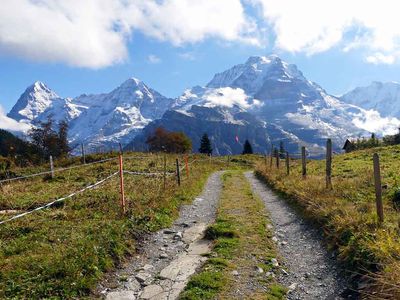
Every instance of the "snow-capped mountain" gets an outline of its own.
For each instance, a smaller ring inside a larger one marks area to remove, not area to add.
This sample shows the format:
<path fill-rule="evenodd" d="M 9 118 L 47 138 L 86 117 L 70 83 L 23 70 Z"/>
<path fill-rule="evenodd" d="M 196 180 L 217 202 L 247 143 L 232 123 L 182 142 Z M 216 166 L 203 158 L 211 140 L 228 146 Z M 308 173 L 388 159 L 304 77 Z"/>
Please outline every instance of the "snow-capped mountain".
<path fill-rule="evenodd" d="M 400 118 L 400 84 L 396 82 L 385 82 L 385 83 L 374 81 L 370 85 L 363 87 L 358 87 L 341 96 L 341 99 L 345 102 L 360 106 L 368 110 L 372 109 L 378 111 L 382 116 L 387 117 L 393 117 Z"/>
<path fill-rule="evenodd" d="M 223 131 L 225 136 L 236 135 L 239 130 L 242 134 L 240 144 L 249 139 L 255 146 L 256 151 L 263 152 L 270 148 L 270 143 L 278 145 L 281 140 L 287 140 L 289 148 L 292 152 L 297 151 L 300 145 L 305 145 L 317 155 L 322 152 L 327 137 L 333 138 L 336 149 L 340 149 L 345 138 L 366 134 L 371 128 L 371 124 L 379 126 L 372 131 L 380 133 L 388 128 L 397 128 L 396 120 L 382 119 L 377 111 L 371 116 L 370 112 L 355 105 L 348 104 L 329 94 L 317 84 L 308 80 L 296 66 L 282 61 L 278 56 L 272 55 L 267 57 L 261 56 L 250 57 L 244 64 L 237 65 L 221 73 L 216 74 L 212 80 L 204 87 L 197 86 L 185 91 L 182 95 L 174 101 L 173 107 L 175 113 L 166 113 L 162 119 L 151 123 L 148 127 L 153 128 L 154 124 L 161 125 L 171 130 L 177 130 L 176 124 L 182 123 L 183 119 L 191 123 L 203 123 L 205 119 L 214 122 L 208 133 L 212 136 L 218 135 L 218 131 Z M 220 154 L 234 152 L 238 146 L 234 138 L 230 137 L 215 142 Z M 204 125 L 195 132 L 195 126 L 185 126 L 180 129 L 196 140 L 208 126 Z M 136 136 L 136 147 L 144 141 L 144 134 Z M 207 108 L 207 117 L 199 113 L 199 107 Z M 227 124 L 231 125 L 231 135 L 226 130 Z M 263 133 L 257 135 L 251 134 L 252 130 Z M 274 128 L 273 135 L 270 128 Z M 149 132 L 146 127 L 145 134 Z M 371 119 L 377 122 L 371 123 Z"/>
<path fill-rule="evenodd" d="M 17 121 L 22 121 L 30 122 L 35 120 L 52 105 L 53 101 L 62 100 L 56 93 L 47 87 L 44 83 L 37 81 L 26 89 L 24 93 L 20 97 L 17 102 L 8 114 L 7 116 Z"/>
<path fill-rule="evenodd" d="M 126 144 L 145 126 L 153 120 L 161 117 L 164 112 L 170 107 L 172 100 L 165 97 L 148 87 L 138 79 L 131 78 L 110 93 L 98 95 L 82 95 L 72 100 L 82 111 L 77 118 L 73 119 L 71 123 L 70 136 L 72 142 L 76 141 L 88 144 L 111 144 L 119 142 Z"/>
<path fill-rule="evenodd" d="M 141 81 L 135 78 L 131 78 L 109 93 L 94 95 L 84 95 L 74 98 L 61 98 L 44 84 L 40 82 L 36 82 L 23 93 L 8 115 L 10 118 L 34 125 L 40 121 L 44 121 L 50 116 L 56 121 L 67 120 L 70 126 L 69 137 L 72 147 L 85 143 L 90 151 L 101 145 L 114 145 L 120 142 L 126 144 L 145 126 L 153 120 L 161 117 L 164 112 L 171 106 L 172 100 L 163 96 L 154 90 L 148 87 Z"/>
<path fill-rule="evenodd" d="M 289 152 L 297 152 L 300 146 L 305 145 L 315 157 L 323 153 L 325 142 L 328 137 L 333 139 L 336 150 L 340 149 L 345 139 L 374 132 L 378 134 L 395 132 L 400 125 L 400 120 L 393 117 L 383 117 L 373 108 L 378 108 L 376 104 L 360 103 L 358 99 L 365 99 L 365 94 L 383 95 L 367 99 L 384 99 L 378 103 L 386 102 L 386 94 L 398 95 L 397 88 L 372 89 L 358 97 L 348 95 L 358 95 L 355 91 L 340 98 L 328 94 L 322 87 L 306 78 L 296 66 L 283 61 L 277 55 L 250 57 L 245 63 L 237 65 L 221 73 L 216 74 L 206 86 L 196 86 L 187 90 L 178 98 L 172 99 L 163 96 L 137 79 L 131 78 L 109 93 L 94 95 L 84 95 L 74 98 L 62 98 L 40 81 L 27 88 L 8 115 L 15 120 L 34 126 L 38 121 L 44 121 L 50 116 L 57 121 L 68 120 L 70 127 L 69 138 L 73 148 L 84 142 L 91 151 L 102 145 L 115 146 L 118 142 L 138 150 L 146 148 L 145 139 L 158 125 L 170 130 L 184 131 L 192 140 L 196 151 L 201 135 L 205 132 L 209 134 L 217 154 L 239 153 L 245 140 L 249 139 L 255 151 L 264 153 L 269 150 L 272 144 L 277 145 L 283 140 Z M 387 108 L 392 111 L 399 110 L 394 105 Z"/>

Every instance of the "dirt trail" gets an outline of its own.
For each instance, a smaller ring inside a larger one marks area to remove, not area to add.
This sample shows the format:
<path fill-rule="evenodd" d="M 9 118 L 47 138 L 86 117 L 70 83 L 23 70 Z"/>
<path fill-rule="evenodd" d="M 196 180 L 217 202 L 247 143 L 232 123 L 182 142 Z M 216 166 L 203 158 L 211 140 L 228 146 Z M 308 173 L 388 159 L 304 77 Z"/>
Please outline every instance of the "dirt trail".
<path fill-rule="evenodd" d="M 141 254 L 131 261 L 128 266 L 121 270 L 108 281 L 102 283 L 98 290 L 107 300 L 144 299 L 171 300 L 177 298 L 188 282 L 189 278 L 206 259 L 201 255 L 210 252 L 211 243 L 202 238 L 207 225 L 214 221 L 222 185 L 220 177 L 223 172 L 216 172 L 210 176 L 201 195 L 196 198 L 191 205 L 186 205 L 181 208 L 180 215 L 171 228 L 164 229 L 147 237 L 140 250 Z"/>
<path fill-rule="evenodd" d="M 302 218 L 270 189 L 264 184 L 258 180 L 252 172 L 247 172 L 245 175 L 249 181 L 255 194 L 261 198 L 264 202 L 267 210 L 274 225 L 275 236 L 273 238 L 284 261 L 278 263 L 283 265 L 282 275 L 279 279 L 282 284 L 286 285 L 289 289 L 288 299 L 349 299 L 349 296 L 343 296 L 346 292 L 346 282 L 343 278 L 333 256 L 326 251 L 322 243 L 322 233 L 305 223 Z"/>

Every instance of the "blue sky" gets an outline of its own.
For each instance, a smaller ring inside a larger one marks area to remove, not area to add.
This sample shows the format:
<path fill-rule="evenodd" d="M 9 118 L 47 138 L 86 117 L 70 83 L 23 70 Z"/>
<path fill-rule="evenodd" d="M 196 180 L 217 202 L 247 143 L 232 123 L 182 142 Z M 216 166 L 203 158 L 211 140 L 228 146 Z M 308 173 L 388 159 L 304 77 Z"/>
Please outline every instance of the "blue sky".
<path fill-rule="evenodd" d="M 6 0 L 0 14 L 0 105 L 8 112 L 28 85 L 37 80 L 43 81 L 61 96 L 75 97 L 83 93 L 93 93 L 108 92 L 130 77 L 137 77 L 166 96 L 175 97 L 181 94 L 185 88 L 206 84 L 214 74 L 243 62 L 251 55 L 265 55 L 276 53 L 283 59 L 298 66 L 309 79 L 318 83 L 330 93 L 336 95 L 360 85 L 367 85 L 372 81 L 400 81 L 399 48 L 400 26 L 397 16 L 389 13 L 397 8 L 396 1 L 388 1 L 385 8 L 374 7 L 374 1 L 356 1 L 350 5 L 344 1 L 327 2 L 321 6 L 317 0 L 300 1 L 303 6 L 296 6 L 299 1 L 255 0 L 221 0 L 217 1 L 199 0 L 170 0 L 156 1 L 144 0 L 110 1 L 90 1 L 42 0 L 35 3 L 27 0 Z M 360 3 L 365 9 L 360 13 Z"/>

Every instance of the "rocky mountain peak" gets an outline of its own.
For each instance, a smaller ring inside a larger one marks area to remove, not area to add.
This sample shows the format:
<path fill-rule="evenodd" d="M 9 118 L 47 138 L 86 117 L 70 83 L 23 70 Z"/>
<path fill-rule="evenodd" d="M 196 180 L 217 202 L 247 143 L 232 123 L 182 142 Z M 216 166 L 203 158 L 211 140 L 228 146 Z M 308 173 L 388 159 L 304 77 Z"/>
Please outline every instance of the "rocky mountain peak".
<path fill-rule="evenodd" d="M 53 101 L 60 98 L 59 96 L 42 82 L 36 81 L 25 90 L 16 103 L 8 115 L 8 117 L 12 118 L 18 121 L 23 120 L 31 121 L 35 119 L 49 107 Z"/>

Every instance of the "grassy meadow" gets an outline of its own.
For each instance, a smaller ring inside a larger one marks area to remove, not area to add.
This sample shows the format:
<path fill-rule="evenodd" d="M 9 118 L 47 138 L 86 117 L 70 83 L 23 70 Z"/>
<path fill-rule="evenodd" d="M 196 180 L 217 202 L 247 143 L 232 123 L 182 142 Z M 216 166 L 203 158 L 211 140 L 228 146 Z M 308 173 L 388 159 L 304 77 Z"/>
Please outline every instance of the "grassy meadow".
<path fill-rule="evenodd" d="M 325 160 L 307 160 L 307 179 L 302 179 L 301 172 L 301 160 L 290 160 L 290 175 L 286 175 L 286 169 L 283 160 L 278 171 L 274 165 L 271 170 L 268 163 L 260 162 L 256 168 L 256 174 L 296 206 L 309 218 L 322 226 L 331 247 L 338 250 L 338 256 L 344 263 L 349 272 L 365 285 L 363 296 L 373 299 L 400 299 L 400 213 L 398 205 L 400 204 L 400 146 L 391 146 L 358 151 L 333 157 L 332 174 L 333 190 L 328 190 L 325 186 Z M 379 226 L 376 208 L 372 156 L 376 151 L 380 156 L 385 221 Z"/>
<path fill-rule="evenodd" d="M 190 156 L 190 178 L 186 177 L 186 170 L 182 171 L 181 177 L 182 185 L 178 187 L 174 176 L 168 176 L 165 191 L 162 177 L 148 177 L 125 174 L 125 193 L 127 204 L 127 215 L 121 216 L 119 188 L 119 177 L 115 176 L 95 189 L 87 191 L 50 208 L 42 210 L 4 224 L 0 224 L 0 298 L 48 298 L 57 299 L 85 297 L 90 293 L 105 272 L 109 271 L 135 252 L 135 241 L 139 239 L 143 232 L 151 232 L 170 225 L 177 216 L 180 205 L 193 199 L 201 190 L 210 173 L 221 168 L 251 168 L 257 157 L 253 156 L 233 157 L 228 165 L 226 157 L 209 159 L 201 156 Z M 69 170 L 57 172 L 54 179 L 47 175 L 0 184 L 0 221 L 19 213 L 31 210 L 90 185 L 118 171 L 118 161 L 116 159 L 107 162 L 83 166 Z M 139 153 L 125 153 L 124 169 L 128 171 L 153 172 L 163 172 L 163 156 Z M 49 170 L 48 165 L 44 165 L 34 168 L 12 169 L 16 177 Z M 66 167 L 80 164 L 78 157 L 55 162 L 56 167 Z M 174 172 L 176 155 L 167 155 L 167 171 Z M 88 162 L 116 156 L 116 152 L 106 155 L 95 155 L 86 157 Z"/>

